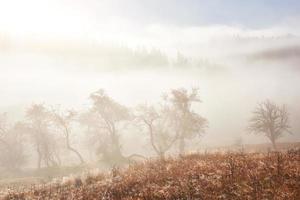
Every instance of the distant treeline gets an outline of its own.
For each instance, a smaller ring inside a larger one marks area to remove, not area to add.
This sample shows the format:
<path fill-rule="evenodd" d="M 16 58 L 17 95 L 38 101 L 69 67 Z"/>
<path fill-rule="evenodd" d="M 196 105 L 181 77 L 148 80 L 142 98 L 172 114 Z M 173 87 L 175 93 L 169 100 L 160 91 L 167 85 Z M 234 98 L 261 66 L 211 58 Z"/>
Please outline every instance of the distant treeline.
<path fill-rule="evenodd" d="M 184 68 L 193 67 L 197 68 L 210 67 L 215 68 L 220 66 L 209 59 L 200 57 L 196 58 L 189 57 L 178 51 L 176 55 L 171 58 L 171 57 L 161 50 L 157 48 L 149 48 L 142 46 L 135 48 L 131 48 L 125 45 L 115 44 L 103 44 L 96 42 L 78 42 L 61 40 L 49 40 L 41 42 L 42 41 L 29 40 L 20 44 L 12 42 L 9 38 L 2 35 L 0 35 L 0 53 L 6 52 L 19 53 L 25 52 L 28 53 L 33 53 L 37 55 L 47 55 L 53 57 L 57 60 L 61 60 L 73 63 L 85 65 L 85 68 L 91 68 L 95 70 L 100 69 L 120 69 L 124 68 L 128 69 L 132 68 L 137 69 L 141 69 L 150 67 L 153 68 L 166 68 L 170 67 L 179 68 Z"/>

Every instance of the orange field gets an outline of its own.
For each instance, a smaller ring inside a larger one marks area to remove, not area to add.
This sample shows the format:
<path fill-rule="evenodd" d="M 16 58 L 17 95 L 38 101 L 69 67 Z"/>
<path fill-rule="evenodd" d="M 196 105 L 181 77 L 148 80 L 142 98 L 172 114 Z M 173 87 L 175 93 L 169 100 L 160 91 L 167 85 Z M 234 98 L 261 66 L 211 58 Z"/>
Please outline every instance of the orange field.
<path fill-rule="evenodd" d="M 90 176 L 85 179 L 76 178 L 65 183 L 48 184 L 36 186 L 17 191 L 8 191 L 4 199 L 59 199 L 63 200 L 72 199 L 90 200 L 95 199 L 144 199 L 148 200 L 155 199 L 257 199 L 300 199 L 300 150 L 296 151 L 290 151 L 283 153 L 253 154 L 233 153 L 223 154 L 219 153 L 211 154 L 194 154 L 178 157 L 180 158 L 167 158 L 164 160 L 149 160 L 145 162 L 133 164 L 123 169 L 114 168 L 110 173 L 106 173 Z"/>

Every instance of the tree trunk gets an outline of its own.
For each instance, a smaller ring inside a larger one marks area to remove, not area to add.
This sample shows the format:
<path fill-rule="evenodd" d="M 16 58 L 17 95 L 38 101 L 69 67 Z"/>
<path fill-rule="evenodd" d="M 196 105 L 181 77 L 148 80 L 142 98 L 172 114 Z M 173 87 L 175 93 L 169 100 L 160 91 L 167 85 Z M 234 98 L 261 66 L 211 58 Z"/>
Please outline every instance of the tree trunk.
<path fill-rule="evenodd" d="M 67 149 L 71 151 L 76 154 L 79 159 L 82 165 L 84 162 L 84 160 L 80 153 L 75 149 L 72 147 L 71 148 L 69 136 L 69 131 L 67 127 L 65 127 L 66 137 Z"/>
<path fill-rule="evenodd" d="M 42 168 L 41 167 L 42 157 L 39 147 L 37 147 L 38 158 L 37 165 L 38 169 Z"/>
<path fill-rule="evenodd" d="M 156 147 L 154 140 L 154 136 L 153 131 L 152 124 L 147 122 L 146 120 L 143 121 L 147 124 L 149 131 L 150 135 L 150 139 L 151 145 L 154 150 L 158 155 L 160 158 L 162 155 L 161 156 L 162 152 L 158 149 L 160 148 Z"/>
<path fill-rule="evenodd" d="M 85 163 L 83 158 L 79 152 L 70 146 L 66 147 L 71 151 L 76 154 L 79 159 L 81 163 L 81 164 Z"/>
<path fill-rule="evenodd" d="M 38 155 L 38 163 L 37 166 L 39 170 L 41 167 L 41 157 L 39 153 Z"/>
<path fill-rule="evenodd" d="M 112 147 L 112 158 L 113 158 L 118 162 L 123 162 L 123 161 L 125 158 L 122 153 L 121 151 L 120 142 L 119 144 L 119 139 L 115 132 L 112 135 L 111 133 Z"/>
<path fill-rule="evenodd" d="M 159 156 L 161 160 L 165 160 L 165 152 L 161 152 L 160 151 Z"/>
<path fill-rule="evenodd" d="M 273 150 L 277 151 L 277 147 L 276 142 L 273 138 L 271 141 L 272 142 Z"/>
<path fill-rule="evenodd" d="M 180 137 L 179 140 L 179 152 L 182 156 L 185 152 L 185 141 L 184 137 Z"/>

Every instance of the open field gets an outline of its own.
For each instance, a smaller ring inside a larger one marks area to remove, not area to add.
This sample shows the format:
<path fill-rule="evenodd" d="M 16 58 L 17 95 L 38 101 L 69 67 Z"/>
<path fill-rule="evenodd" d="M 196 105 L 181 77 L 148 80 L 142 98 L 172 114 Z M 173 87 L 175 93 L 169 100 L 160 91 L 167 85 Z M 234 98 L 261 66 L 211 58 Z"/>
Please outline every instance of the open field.
<path fill-rule="evenodd" d="M 177 158 L 168 158 L 164 160 L 149 160 L 145 162 L 133 164 L 125 169 L 113 169 L 110 173 L 89 175 L 84 178 L 72 177 L 64 180 L 60 183 L 54 183 L 34 186 L 17 191 L 11 190 L 2 198 L 6 200 L 13 199 L 121 199 L 296 199 L 300 199 L 300 150 L 283 153 L 253 154 L 223 154 L 219 153 L 209 154 L 193 154 L 184 156 Z"/>
<path fill-rule="evenodd" d="M 0 200 L 214 200 L 300 200 L 300 14 L 300 0 L 206 0 L 125 0 L 0 0 Z"/>

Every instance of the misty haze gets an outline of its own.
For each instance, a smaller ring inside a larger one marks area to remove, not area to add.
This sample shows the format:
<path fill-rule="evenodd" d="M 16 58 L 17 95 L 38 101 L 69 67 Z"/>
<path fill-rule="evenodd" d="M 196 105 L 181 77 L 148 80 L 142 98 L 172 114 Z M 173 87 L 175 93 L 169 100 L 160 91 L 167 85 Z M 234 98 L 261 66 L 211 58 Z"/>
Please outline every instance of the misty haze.
<path fill-rule="evenodd" d="M 223 1 L 217 0 L 165 1 L 127 0 L 86 0 L 51 0 L 0 0 L 0 199 L 213 199 L 300 199 L 300 149 L 300 105 L 300 15 L 300 3 L 295 0 L 279 1 L 275 0 L 265 1 L 256 0 L 244 2 L 236 0 Z"/>

